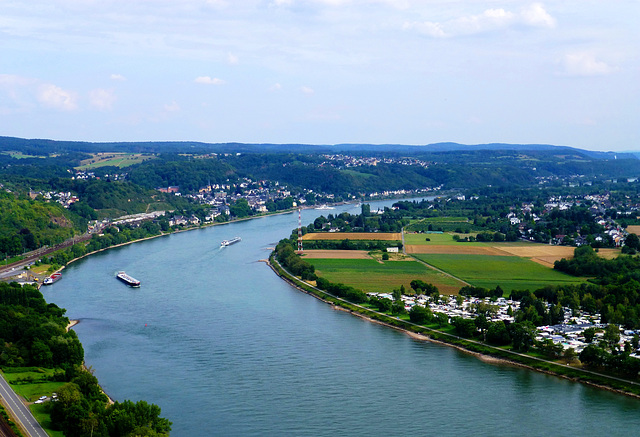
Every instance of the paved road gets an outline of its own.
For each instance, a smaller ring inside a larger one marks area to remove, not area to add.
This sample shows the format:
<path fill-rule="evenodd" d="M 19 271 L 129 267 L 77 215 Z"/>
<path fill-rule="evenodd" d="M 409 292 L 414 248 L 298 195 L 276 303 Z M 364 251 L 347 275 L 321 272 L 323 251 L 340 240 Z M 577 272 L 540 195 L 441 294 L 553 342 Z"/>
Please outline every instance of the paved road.
<path fill-rule="evenodd" d="M 22 425 L 22 429 L 26 431 L 27 435 L 33 437 L 48 437 L 48 435 L 32 415 L 28 407 L 23 403 L 21 399 L 13 390 L 6 381 L 2 375 L 0 375 L 0 396 L 3 400 L 5 405 L 9 408 L 11 417 Z"/>

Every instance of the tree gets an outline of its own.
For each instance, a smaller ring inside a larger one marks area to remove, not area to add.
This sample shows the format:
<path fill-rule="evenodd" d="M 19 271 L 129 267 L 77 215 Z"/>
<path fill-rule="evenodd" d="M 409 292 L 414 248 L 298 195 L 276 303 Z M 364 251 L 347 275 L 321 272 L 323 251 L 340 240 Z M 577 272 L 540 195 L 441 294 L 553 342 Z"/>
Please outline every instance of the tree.
<path fill-rule="evenodd" d="M 526 321 L 518 323 L 514 323 L 510 325 L 510 333 L 513 343 L 513 349 L 522 352 L 526 352 L 533 346 L 535 339 L 535 326 L 529 321 Z"/>
<path fill-rule="evenodd" d="M 420 305 L 414 305 L 409 312 L 410 320 L 412 322 L 421 325 L 429 322 L 433 319 L 433 315 L 430 309 L 424 307 Z"/>
<path fill-rule="evenodd" d="M 476 326 L 473 319 L 465 319 L 461 317 L 454 317 L 452 320 L 452 324 L 455 328 L 456 333 L 460 336 L 468 338 L 472 338 L 476 331 Z"/>
<path fill-rule="evenodd" d="M 449 319 L 448 315 L 444 313 L 438 312 L 439 313 L 435 313 L 435 316 L 439 327 L 442 327 L 448 324 L 449 323 Z"/>
<path fill-rule="evenodd" d="M 490 322 L 489 326 L 486 333 L 486 341 L 492 344 L 497 345 L 507 345 L 511 342 L 511 338 L 508 330 L 503 320 L 495 322 Z"/>
<path fill-rule="evenodd" d="M 233 203 L 229 208 L 231 215 L 241 218 L 249 216 L 252 212 L 251 208 L 248 203 L 248 201 L 244 198 L 240 198 Z"/>
<path fill-rule="evenodd" d="M 569 348 L 564 351 L 563 356 L 567 363 L 571 363 L 577 360 L 578 356 L 574 348 Z"/>
<path fill-rule="evenodd" d="M 478 330 L 480 330 L 486 341 L 486 330 L 489 328 L 490 322 L 484 314 L 481 314 L 474 319 L 473 320 L 475 325 Z"/>
<path fill-rule="evenodd" d="M 637 251 L 640 250 L 640 239 L 635 233 L 631 233 L 629 234 L 628 234 L 625 240 L 625 246 L 635 250 Z"/>
<path fill-rule="evenodd" d="M 406 313 L 405 304 L 401 301 L 394 301 L 391 308 L 391 313 L 394 315 L 398 315 Z"/>
<path fill-rule="evenodd" d="M 400 289 L 394 289 L 392 292 L 392 296 L 394 301 L 400 301 L 402 296 L 402 293 Z"/>
<path fill-rule="evenodd" d="M 620 340 L 620 331 L 619 327 L 613 324 L 609 324 L 605 329 L 604 336 L 603 334 L 603 339 L 612 349 L 617 348 L 618 344 Z"/>
<path fill-rule="evenodd" d="M 591 366 L 602 366 L 605 362 L 607 353 L 602 349 L 594 344 L 590 344 L 582 350 L 579 356 L 580 361 L 585 364 Z"/>
<path fill-rule="evenodd" d="M 593 340 L 595 336 L 596 332 L 596 328 L 592 327 L 591 327 L 589 328 L 588 328 L 583 331 L 583 335 L 587 343 L 591 343 Z"/>

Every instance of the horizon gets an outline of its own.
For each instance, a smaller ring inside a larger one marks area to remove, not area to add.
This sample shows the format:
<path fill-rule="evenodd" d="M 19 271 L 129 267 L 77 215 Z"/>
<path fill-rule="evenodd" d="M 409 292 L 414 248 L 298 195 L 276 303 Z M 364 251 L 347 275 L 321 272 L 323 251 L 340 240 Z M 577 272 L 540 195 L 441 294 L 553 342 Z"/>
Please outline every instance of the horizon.
<path fill-rule="evenodd" d="M 21 138 L 92 142 L 179 142 L 324 145 L 355 144 L 423 146 L 445 142 L 473 145 L 497 143 L 555 145 L 593 151 L 628 152 L 638 149 L 640 85 L 637 80 L 640 63 L 636 48 L 640 42 L 634 19 L 640 10 L 638 1 L 624 0 L 612 6 L 601 2 L 533 1 L 361 0 L 189 0 L 177 3 L 161 0 L 132 3 L 111 0 L 97 3 L 36 0 L 27 4 L 0 3 L 0 40 L 4 62 L 0 72 L 0 135 Z"/>

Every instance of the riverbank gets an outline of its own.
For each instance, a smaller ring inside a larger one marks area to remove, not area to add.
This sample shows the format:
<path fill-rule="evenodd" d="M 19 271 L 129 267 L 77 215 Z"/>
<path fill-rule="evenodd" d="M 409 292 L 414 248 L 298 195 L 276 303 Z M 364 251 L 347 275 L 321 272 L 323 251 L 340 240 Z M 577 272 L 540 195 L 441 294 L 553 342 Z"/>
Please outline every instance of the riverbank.
<path fill-rule="evenodd" d="M 265 260 L 267 264 L 279 277 L 297 289 L 318 299 L 330 305 L 336 310 L 343 311 L 367 321 L 391 328 L 404 333 L 414 339 L 420 341 L 426 341 L 454 348 L 462 352 L 473 356 L 484 362 L 495 365 L 503 365 L 514 366 L 580 383 L 633 398 L 640 399 L 640 384 L 615 377 L 571 366 L 496 347 L 450 334 L 389 316 L 349 302 L 320 290 L 312 285 L 292 276 L 281 267 L 271 256 L 269 260 Z"/>

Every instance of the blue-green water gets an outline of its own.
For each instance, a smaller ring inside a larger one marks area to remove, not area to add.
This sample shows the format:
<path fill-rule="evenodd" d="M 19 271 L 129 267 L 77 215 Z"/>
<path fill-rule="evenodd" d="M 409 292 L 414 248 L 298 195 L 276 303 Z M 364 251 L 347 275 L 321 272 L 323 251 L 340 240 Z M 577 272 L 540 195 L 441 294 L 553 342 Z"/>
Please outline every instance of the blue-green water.
<path fill-rule="evenodd" d="M 61 281 L 42 290 L 48 300 L 68 309 L 68 317 L 82 320 L 75 328 L 84 346 L 87 365 L 92 366 L 106 392 L 117 400 L 143 400 L 160 405 L 163 415 L 173 422 L 172 436 L 292 435 L 296 436 L 373 435 L 435 435 L 439 436 L 492 435 L 546 436 L 550 435 L 625 436 L 640 433 L 640 401 L 523 369 L 488 364 L 449 347 L 416 341 L 401 333 L 362 320 L 331 307 L 286 285 L 260 259 L 267 258 L 271 246 L 297 226 L 297 214 L 287 214 L 176 234 L 103 252 L 68 266 Z M 143 282 L 140 289 L 130 289 L 113 277 L 121 269 Z M 321 214 L 359 211 L 349 205 L 334 211 L 305 211 L 302 218 L 305 225 Z M 243 242 L 221 249 L 220 241 L 239 235 Z"/>

